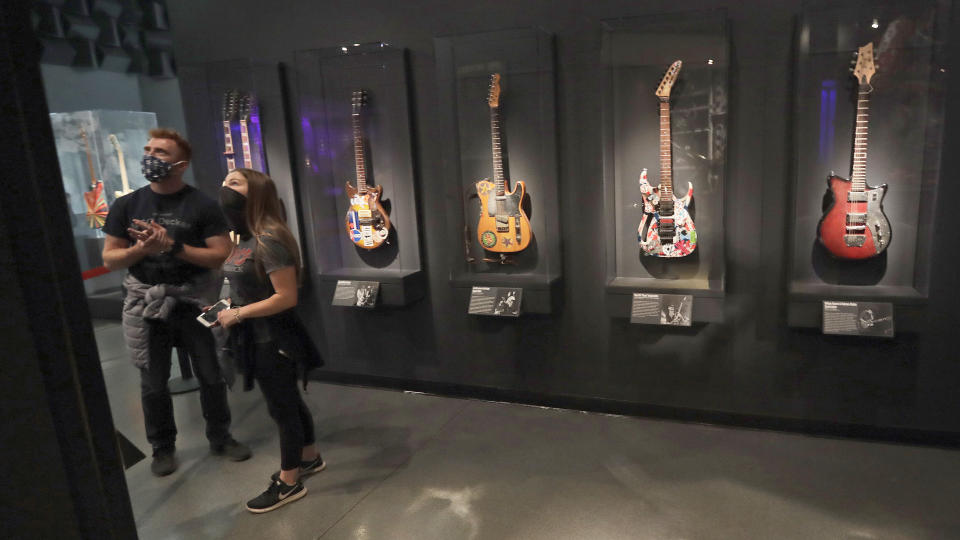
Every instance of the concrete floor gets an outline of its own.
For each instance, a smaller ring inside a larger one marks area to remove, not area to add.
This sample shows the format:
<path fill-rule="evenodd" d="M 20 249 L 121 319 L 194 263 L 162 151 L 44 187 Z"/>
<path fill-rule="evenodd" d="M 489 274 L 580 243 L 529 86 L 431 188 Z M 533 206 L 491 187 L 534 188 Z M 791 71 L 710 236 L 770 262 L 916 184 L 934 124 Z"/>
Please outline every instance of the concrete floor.
<path fill-rule="evenodd" d="M 523 539 L 891 539 L 960 538 L 960 452 L 620 417 L 326 384 L 311 383 L 306 399 L 314 413 L 319 443 L 329 469 L 307 480 L 308 496 L 269 514 L 254 515 L 243 510 L 243 502 L 261 492 L 279 463 L 278 437 L 258 389 L 244 394 L 237 386 L 230 396 L 235 437 L 254 448 L 253 459 L 236 464 L 208 454 L 197 393 L 175 396 L 180 467 L 171 477 L 154 478 L 149 471 L 149 458 L 128 469 L 127 480 L 140 537 L 144 539 Z M 136 370 L 125 359 L 118 324 L 97 321 L 96 331 L 116 427 L 144 451 L 149 450 L 143 431 Z"/>

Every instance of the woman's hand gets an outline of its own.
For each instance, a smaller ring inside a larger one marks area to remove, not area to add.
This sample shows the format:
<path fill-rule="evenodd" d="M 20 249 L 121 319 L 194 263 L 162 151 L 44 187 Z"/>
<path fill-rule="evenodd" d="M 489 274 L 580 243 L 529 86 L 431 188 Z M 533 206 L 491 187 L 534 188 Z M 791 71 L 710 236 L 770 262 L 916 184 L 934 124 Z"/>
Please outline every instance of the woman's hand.
<path fill-rule="evenodd" d="M 241 309 L 237 307 L 223 310 L 218 313 L 218 322 L 223 328 L 228 329 L 239 322 L 240 322 L 239 315 Z"/>

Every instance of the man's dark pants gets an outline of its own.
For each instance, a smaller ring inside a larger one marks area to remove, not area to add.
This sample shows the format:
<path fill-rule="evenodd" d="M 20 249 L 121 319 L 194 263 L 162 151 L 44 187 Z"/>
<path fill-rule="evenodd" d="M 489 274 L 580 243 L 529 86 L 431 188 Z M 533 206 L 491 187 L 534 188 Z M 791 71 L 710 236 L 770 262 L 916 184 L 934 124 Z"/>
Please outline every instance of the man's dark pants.
<path fill-rule="evenodd" d="M 148 367 L 141 370 L 141 395 L 147 438 L 155 451 L 170 451 L 174 449 L 177 431 L 174 419 L 172 399 L 167 385 L 171 369 L 171 351 L 174 346 L 183 347 L 190 355 L 198 379 L 202 413 L 206 423 L 206 435 L 211 445 L 216 446 L 222 445 L 230 438 L 229 429 L 231 418 L 226 395 L 226 385 L 222 378 L 216 354 L 214 338 L 210 330 L 196 320 L 200 312 L 199 308 L 181 303 L 174 308 L 166 321 L 154 321 L 150 322 L 149 341 L 150 354 Z"/>

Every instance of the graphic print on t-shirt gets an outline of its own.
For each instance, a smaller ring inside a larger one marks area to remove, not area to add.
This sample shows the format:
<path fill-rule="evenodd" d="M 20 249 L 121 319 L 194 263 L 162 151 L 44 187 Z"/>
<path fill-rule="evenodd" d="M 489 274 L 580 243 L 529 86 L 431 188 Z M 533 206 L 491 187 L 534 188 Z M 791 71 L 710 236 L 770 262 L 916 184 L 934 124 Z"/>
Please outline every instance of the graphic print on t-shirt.
<path fill-rule="evenodd" d="M 253 254 L 253 249 L 248 247 L 235 246 L 229 257 L 225 260 L 224 265 L 231 265 L 235 267 L 238 272 L 248 258 Z"/>

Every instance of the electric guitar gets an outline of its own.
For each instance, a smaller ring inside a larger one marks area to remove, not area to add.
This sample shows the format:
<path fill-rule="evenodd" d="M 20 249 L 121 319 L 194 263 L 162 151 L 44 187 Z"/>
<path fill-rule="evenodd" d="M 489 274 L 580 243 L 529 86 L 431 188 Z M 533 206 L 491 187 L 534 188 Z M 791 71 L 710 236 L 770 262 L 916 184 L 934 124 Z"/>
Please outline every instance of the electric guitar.
<path fill-rule="evenodd" d="M 502 160 L 500 128 L 500 73 L 493 73 L 491 77 L 490 87 L 487 101 L 489 106 L 491 127 L 494 181 L 490 182 L 489 178 L 476 183 L 476 188 L 481 204 L 480 220 L 477 229 L 478 239 L 482 247 L 488 251 L 500 253 L 510 253 L 522 251 L 529 245 L 532 235 L 529 220 L 521 206 L 525 193 L 525 182 L 517 181 L 512 191 L 507 192 Z"/>
<path fill-rule="evenodd" d="M 826 212 L 818 224 L 818 239 L 831 255 L 838 258 L 855 260 L 874 257 L 885 251 L 891 240 L 891 226 L 883 211 L 882 203 L 887 191 L 887 184 L 874 187 L 866 185 L 866 166 L 869 119 L 869 97 L 873 90 L 870 83 L 877 67 L 874 63 L 872 42 L 859 48 L 855 65 L 852 71 L 858 82 L 858 96 L 855 120 L 852 173 L 850 181 L 832 174 L 828 177 L 828 190 L 832 196 Z"/>
<path fill-rule="evenodd" d="M 127 172 L 125 164 L 123 151 L 116 134 L 110 134 L 109 139 L 115 149 L 117 154 L 122 184 L 122 189 L 114 192 L 115 197 L 119 198 L 134 191 L 130 188 L 129 184 Z"/>
<path fill-rule="evenodd" d="M 235 151 L 233 145 L 231 124 L 237 113 L 238 102 L 237 104 L 238 97 L 236 91 L 229 90 L 224 93 L 222 109 L 222 124 L 224 136 L 225 155 L 228 173 L 236 168 L 235 157 Z"/>
<path fill-rule="evenodd" d="M 243 93 L 239 100 L 239 121 L 241 132 L 242 155 L 244 168 L 251 169 L 253 168 L 248 125 L 248 121 L 254 109 L 255 105 L 253 98 L 250 93 Z"/>
<path fill-rule="evenodd" d="M 90 189 L 83 194 L 86 205 L 86 217 L 91 228 L 98 229 L 103 228 L 108 212 L 108 207 L 103 194 L 103 183 L 96 178 L 91 152 L 87 135 L 84 129 L 81 126 L 80 133 L 85 145 L 86 156 L 91 180 Z"/>
<path fill-rule="evenodd" d="M 652 187 L 647 180 L 647 169 L 643 169 L 639 181 L 644 207 L 644 214 L 638 227 L 638 240 L 643 254 L 656 257 L 673 258 L 683 257 L 691 254 L 697 247 L 697 234 L 694 223 L 687 209 L 693 195 L 693 185 L 688 181 L 688 190 L 685 196 L 679 199 L 674 195 L 672 183 L 672 146 L 670 126 L 670 93 L 681 69 L 682 62 L 678 59 L 668 68 L 655 93 L 659 100 L 660 134 L 660 187 Z"/>
<path fill-rule="evenodd" d="M 391 225 L 386 212 L 381 204 L 382 186 L 370 187 L 366 182 L 365 152 L 362 125 L 361 111 L 367 100 L 365 90 L 353 91 L 352 100 L 352 113 L 354 152 L 357 180 L 356 188 L 348 181 L 345 187 L 351 205 L 346 215 L 345 224 L 349 239 L 358 247 L 369 250 L 375 249 L 388 240 Z"/>

